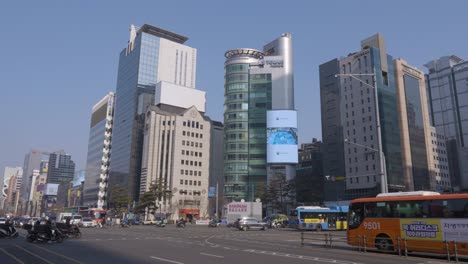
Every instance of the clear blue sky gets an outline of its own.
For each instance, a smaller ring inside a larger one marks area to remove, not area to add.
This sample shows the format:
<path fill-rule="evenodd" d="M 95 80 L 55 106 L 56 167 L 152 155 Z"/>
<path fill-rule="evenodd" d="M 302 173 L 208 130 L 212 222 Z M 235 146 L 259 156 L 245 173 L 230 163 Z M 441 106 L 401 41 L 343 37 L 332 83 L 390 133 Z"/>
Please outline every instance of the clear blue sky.
<path fill-rule="evenodd" d="M 294 44 L 294 56 L 296 107 L 299 112 L 300 142 L 308 142 L 314 137 L 321 138 L 321 132 L 318 66 L 331 59 L 359 50 L 361 40 L 378 32 L 384 35 L 387 45 L 387 51 L 395 57 L 405 58 L 409 63 L 423 69 L 423 64 L 444 55 L 455 54 L 468 60 L 467 1 L 292 1 L 222 1 L 218 0 L 208 1 L 126 1 L 5 1 L 0 8 L 0 174 L 5 166 L 22 166 L 25 154 L 31 147 L 51 151 L 62 149 L 72 155 L 78 169 L 85 168 L 91 107 L 108 92 L 115 90 L 119 53 L 127 44 L 130 24 L 140 25 L 147 23 L 190 37 L 187 44 L 198 49 L 197 88 L 207 91 L 207 112 L 213 119 L 222 121 L 223 103 L 223 74 L 224 52 L 232 48 L 245 47 L 261 49 L 264 44 L 286 32 L 292 32 Z"/>

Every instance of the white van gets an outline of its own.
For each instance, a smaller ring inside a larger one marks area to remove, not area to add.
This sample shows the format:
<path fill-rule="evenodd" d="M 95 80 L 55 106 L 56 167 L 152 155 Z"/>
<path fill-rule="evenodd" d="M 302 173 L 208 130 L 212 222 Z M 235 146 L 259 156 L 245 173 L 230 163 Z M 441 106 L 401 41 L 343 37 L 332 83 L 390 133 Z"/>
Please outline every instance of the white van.
<path fill-rule="evenodd" d="M 80 215 L 73 215 L 71 219 L 70 223 L 73 224 L 80 226 L 82 225 L 82 216 Z"/>

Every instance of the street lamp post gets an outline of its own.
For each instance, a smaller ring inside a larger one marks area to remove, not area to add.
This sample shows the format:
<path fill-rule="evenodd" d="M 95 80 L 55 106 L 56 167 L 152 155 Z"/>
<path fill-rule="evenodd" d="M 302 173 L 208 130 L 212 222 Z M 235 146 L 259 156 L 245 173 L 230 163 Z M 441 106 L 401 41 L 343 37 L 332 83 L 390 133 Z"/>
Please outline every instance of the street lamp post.
<path fill-rule="evenodd" d="M 381 185 L 381 193 L 388 193 L 388 187 L 386 170 L 385 165 L 385 157 L 383 151 L 382 144 L 381 127 L 379 111 L 378 95 L 377 90 L 376 77 L 375 68 L 374 73 L 370 74 L 351 74 L 353 73 L 345 74 L 335 74 L 335 77 L 344 76 L 348 76 L 352 78 L 369 87 L 373 88 L 375 105 L 376 121 L 377 133 L 379 148 L 378 150 L 362 145 L 352 142 L 346 139 L 345 142 L 366 148 L 367 149 L 372 150 L 379 153 L 380 158 L 379 159 L 380 163 Z M 357 76 L 373 76 L 373 86 L 356 77 Z"/>

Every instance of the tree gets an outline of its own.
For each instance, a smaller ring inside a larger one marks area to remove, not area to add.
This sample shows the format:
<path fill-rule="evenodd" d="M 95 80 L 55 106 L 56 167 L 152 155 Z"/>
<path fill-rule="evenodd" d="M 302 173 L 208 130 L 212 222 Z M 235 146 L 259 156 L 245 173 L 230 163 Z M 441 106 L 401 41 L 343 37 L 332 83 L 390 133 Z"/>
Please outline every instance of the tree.
<path fill-rule="evenodd" d="M 160 207 L 157 201 L 162 201 L 171 200 L 172 196 L 172 191 L 168 187 L 167 181 L 163 179 L 158 179 L 153 181 L 150 186 L 148 191 L 142 194 L 138 203 L 135 208 L 136 211 L 141 213 L 145 212 L 146 208 L 152 210 L 156 210 Z"/>
<path fill-rule="evenodd" d="M 114 185 L 111 189 L 110 201 L 113 206 L 114 209 L 119 213 L 127 212 L 128 210 L 129 205 L 131 202 L 131 198 L 129 195 L 128 191 L 124 188 L 118 185 Z"/>
<path fill-rule="evenodd" d="M 294 180 L 287 180 L 285 175 L 281 173 L 276 173 L 272 178 L 265 188 L 262 199 L 269 205 L 270 205 L 272 209 L 282 213 L 286 213 L 288 205 L 290 206 L 294 206 L 296 202 L 295 200 L 296 194 L 296 186 Z"/>

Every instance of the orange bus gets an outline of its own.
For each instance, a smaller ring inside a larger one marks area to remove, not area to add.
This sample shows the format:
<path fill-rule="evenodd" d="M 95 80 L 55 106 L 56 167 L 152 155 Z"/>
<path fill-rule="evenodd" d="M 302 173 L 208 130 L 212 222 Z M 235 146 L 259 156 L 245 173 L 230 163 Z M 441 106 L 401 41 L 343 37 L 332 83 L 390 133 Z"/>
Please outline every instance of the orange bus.
<path fill-rule="evenodd" d="M 461 255 L 468 255 L 468 194 L 441 194 L 433 192 L 417 191 L 419 192 L 408 192 L 380 194 L 375 198 L 364 198 L 353 200 L 349 206 L 347 239 L 348 245 L 379 249 L 383 251 L 395 251 L 399 249 L 403 251 L 424 252 L 447 254 L 448 250 L 452 255 L 455 251 Z"/>
<path fill-rule="evenodd" d="M 83 218 L 87 217 L 91 218 L 94 222 L 98 223 L 102 223 L 104 220 L 106 216 L 107 212 L 106 210 L 95 208 L 88 208 L 90 209 L 80 210 L 79 213 Z"/>

